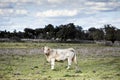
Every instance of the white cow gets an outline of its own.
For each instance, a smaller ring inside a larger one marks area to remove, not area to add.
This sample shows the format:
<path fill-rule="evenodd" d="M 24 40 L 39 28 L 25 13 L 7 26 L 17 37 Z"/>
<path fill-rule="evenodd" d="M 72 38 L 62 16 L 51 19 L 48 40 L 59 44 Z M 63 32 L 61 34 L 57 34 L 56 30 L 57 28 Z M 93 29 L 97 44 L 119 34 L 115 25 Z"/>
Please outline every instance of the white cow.
<path fill-rule="evenodd" d="M 63 49 L 52 49 L 46 46 L 43 48 L 44 52 L 44 53 L 46 57 L 47 61 L 51 63 L 51 69 L 54 69 L 55 61 L 63 61 L 67 59 L 68 61 L 68 65 L 67 69 L 69 69 L 72 62 L 74 61 L 76 65 L 77 63 L 76 58 L 76 54 L 74 49 L 73 48 Z"/>

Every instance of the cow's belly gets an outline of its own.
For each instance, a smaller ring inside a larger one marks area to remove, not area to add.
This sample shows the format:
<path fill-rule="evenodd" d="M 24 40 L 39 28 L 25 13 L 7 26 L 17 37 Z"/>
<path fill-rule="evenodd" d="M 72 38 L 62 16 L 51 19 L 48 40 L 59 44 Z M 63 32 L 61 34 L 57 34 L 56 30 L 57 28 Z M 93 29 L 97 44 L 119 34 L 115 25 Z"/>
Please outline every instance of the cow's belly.
<path fill-rule="evenodd" d="M 63 61 L 67 59 L 65 56 L 59 56 L 58 58 L 57 56 L 55 60 L 58 61 Z"/>

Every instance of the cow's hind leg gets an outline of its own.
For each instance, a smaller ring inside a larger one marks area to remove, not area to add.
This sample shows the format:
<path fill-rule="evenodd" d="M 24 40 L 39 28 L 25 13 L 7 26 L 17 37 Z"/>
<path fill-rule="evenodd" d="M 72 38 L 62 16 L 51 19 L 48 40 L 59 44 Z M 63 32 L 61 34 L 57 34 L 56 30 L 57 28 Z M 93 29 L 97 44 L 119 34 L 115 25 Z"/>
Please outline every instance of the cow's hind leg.
<path fill-rule="evenodd" d="M 70 68 L 72 62 L 72 59 L 70 58 L 68 58 L 68 65 L 67 69 L 71 69 Z"/>

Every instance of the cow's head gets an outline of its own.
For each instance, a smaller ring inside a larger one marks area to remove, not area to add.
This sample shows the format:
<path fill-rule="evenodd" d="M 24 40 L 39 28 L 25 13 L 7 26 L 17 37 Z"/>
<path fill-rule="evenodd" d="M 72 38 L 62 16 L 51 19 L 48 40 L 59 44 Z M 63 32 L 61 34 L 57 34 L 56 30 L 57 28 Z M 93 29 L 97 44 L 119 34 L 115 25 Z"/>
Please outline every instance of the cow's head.
<path fill-rule="evenodd" d="M 50 52 L 50 48 L 46 46 L 44 47 L 43 48 L 44 54 L 47 56 L 49 56 Z"/>
<path fill-rule="evenodd" d="M 50 48 L 46 46 L 44 48 L 43 46 L 43 51 L 46 57 L 48 63 L 49 61 L 50 63 L 50 57 L 49 59 L 50 53 Z"/>

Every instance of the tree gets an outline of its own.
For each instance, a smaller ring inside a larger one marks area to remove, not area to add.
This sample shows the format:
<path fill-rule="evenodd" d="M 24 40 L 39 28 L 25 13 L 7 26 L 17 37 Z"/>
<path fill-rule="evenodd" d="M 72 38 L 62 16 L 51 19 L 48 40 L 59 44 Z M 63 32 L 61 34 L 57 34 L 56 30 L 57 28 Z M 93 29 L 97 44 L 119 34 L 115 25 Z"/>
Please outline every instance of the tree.
<path fill-rule="evenodd" d="M 20 38 L 24 38 L 24 32 L 19 31 L 17 34 L 18 37 Z"/>
<path fill-rule="evenodd" d="M 9 32 L 5 30 L 4 31 L 0 31 L 0 38 L 9 38 L 10 36 L 10 32 Z"/>
<path fill-rule="evenodd" d="M 104 38 L 104 33 L 102 29 L 96 29 L 94 33 L 93 34 L 93 39 L 96 40 L 103 40 Z"/>
<path fill-rule="evenodd" d="M 43 28 L 38 28 L 34 30 L 36 31 L 35 32 L 36 38 L 43 38 L 43 34 L 44 36 L 43 32 Z"/>
<path fill-rule="evenodd" d="M 67 29 L 66 31 L 67 39 L 74 39 L 75 38 L 76 30 L 75 25 L 72 23 L 70 23 L 66 25 Z"/>
<path fill-rule="evenodd" d="M 46 36 L 46 39 L 50 39 L 54 37 L 54 26 L 51 24 L 48 24 L 46 27 L 45 25 L 44 32 Z"/>
<path fill-rule="evenodd" d="M 105 34 L 105 39 L 108 40 L 112 41 L 113 44 L 116 39 L 116 35 L 115 37 L 116 33 L 115 35 L 116 31 L 116 28 L 113 26 L 109 24 L 105 25 L 104 24 Z"/>
<path fill-rule="evenodd" d="M 60 30 L 57 32 L 58 38 L 59 38 L 63 41 L 66 41 L 68 39 L 74 39 L 76 34 L 76 29 L 74 24 L 72 23 L 70 23 L 66 25 L 61 25 L 59 26 Z"/>
<path fill-rule="evenodd" d="M 24 30 L 25 34 L 25 37 L 28 38 L 35 38 L 35 31 L 33 29 L 29 28 L 25 28 Z"/>
<path fill-rule="evenodd" d="M 59 37 L 57 33 L 59 32 L 61 28 L 58 26 L 56 26 L 54 30 L 54 37 L 55 39 Z"/>
<path fill-rule="evenodd" d="M 66 25 L 61 25 L 60 24 L 59 29 L 57 33 L 56 32 L 57 38 L 60 38 L 62 42 L 63 41 L 66 41 L 66 29 L 67 31 Z"/>
<path fill-rule="evenodd" d="M 88 36 L 90 40 L 103 40 L 104 38 L 104 33 L 102 28 L 98 29 L 97 29 L 93 27 L 91 28 L 89 28 L 88 32 L 89 30 L 89 36 Z"/>
<path fill-rule="evenodd" d="M 92 27 L 88 29 L 88 39 L 90 40 L 94 40 L 94 37 L 96 29 L 95 27 Z"/>
<path fill-rule="evenodd" d="M 120 41 L 120 29 L 117 29 L 115 35 L 116 33 L 115 37 L 116 35 L 116 40 L 119 41 Z"/>
<path fill-rule="evenodd" d="M 83 31 L 81 26 L 76 26 L 76 31 L 75 38 L 78 39 L 85 39 L 85 35 L 84 31 Z"/>

